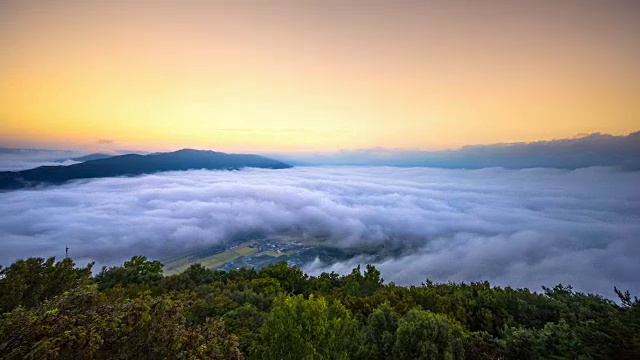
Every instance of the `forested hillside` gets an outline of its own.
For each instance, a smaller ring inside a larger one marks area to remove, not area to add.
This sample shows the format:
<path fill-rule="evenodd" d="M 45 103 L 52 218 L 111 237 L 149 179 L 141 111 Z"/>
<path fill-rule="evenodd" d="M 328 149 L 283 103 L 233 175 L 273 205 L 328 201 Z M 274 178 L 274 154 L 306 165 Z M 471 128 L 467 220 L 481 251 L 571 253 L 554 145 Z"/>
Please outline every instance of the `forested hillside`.
<path fill-rule="evenodd" d="M 492 287 L 486 282 L 463 284 L 436 284 L 426 280 L 422 286 L 408 287 L 385 284 L 376 267 L 356 268 L 350 275 L 324 274 L 313 278 L 283 263 L 257 270 L 249 269 L 214 271 L 195 264 L 179 275 L 163 276 L 162 263 L 135 256 L 122 266 L 104 269 L 92 277 L 91 265 L 78 269 L 70 258 L 59 262 L 35 258 L 18 261 L 0 271 L 0 359 L 409 359 L 640 359 L 640 303 L 626 292 L 617 291 L 621 301 L 616 303 L 598 296 L 580 293 L 559 285 L 539 293 L 524 289 Z"/>

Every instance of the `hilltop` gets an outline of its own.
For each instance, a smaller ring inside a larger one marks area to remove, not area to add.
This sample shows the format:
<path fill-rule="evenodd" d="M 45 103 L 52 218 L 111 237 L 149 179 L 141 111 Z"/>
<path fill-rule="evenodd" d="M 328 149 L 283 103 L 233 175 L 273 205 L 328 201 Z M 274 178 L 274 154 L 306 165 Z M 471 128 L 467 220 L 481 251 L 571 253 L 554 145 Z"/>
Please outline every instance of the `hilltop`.
<path fill-rule="evenodd" d="M 257 168 L 280 169 L 288 168 L 292 166 L 279 161 L 253 154 L 233 154 L 204 150 L 183 149 L 173 152 L 157 153 L 146 155 L 130 154 L 86 161 L 81 163 L 67 166 L 44 166 L 28 170 L 0 172 L 0 189 L 18 189 L 47 184 L 60 184 L 70 180 L 122 176 L 132 176 L 167 171 L 180 171 L 196 169 L 221 170 L 235 170 L 250 167 Z"/>

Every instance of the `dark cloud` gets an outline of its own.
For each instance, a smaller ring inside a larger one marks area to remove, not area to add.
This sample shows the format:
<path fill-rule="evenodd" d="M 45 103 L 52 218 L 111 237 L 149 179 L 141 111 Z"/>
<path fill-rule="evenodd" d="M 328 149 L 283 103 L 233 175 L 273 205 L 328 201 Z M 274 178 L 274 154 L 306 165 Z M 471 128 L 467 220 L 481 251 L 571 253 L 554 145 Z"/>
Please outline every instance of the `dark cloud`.
<path fill-rule="evenodd" d="M 315 167 L 282 170 L 204 171 L 175 172 L 130 178 L 109 178 L 41 189 L 0 193 L 0 263 L 5 265 L 18 258 L 30 256 L 63 256 L 65 244 L 70 246 L 72 256 L 80 262 L 95 260 L 101 265 L 117 264 L 137 253 L 163 259 L 247 234 L 294 234 L 322 239 L 333 246 L 380 249 L 389 256 L 376 259 L 386 280 L 404 284 L 419 284 L 428 278 L 439 281 L 489 280 L 498 284 L 533 287 L 569 283 L 581 290 L 610 295 L 614 285 L 640 293 L 640 187 L 640 173 L 599 167 L 576 170 L 544 169 L 510 170 L 494 168 L 477 170 L 371 167 L 346 168 Z M 310 263 L 305 269 L 313 273 L 325 270 L 346 271 L 357 263 L 372 260 L 364 256 L 339 264 Z"/>
<path fill-rule="evenodd" d="M 458 150 L 444 151 L 417 151 L 378 149 L 347 150 L 331 154 L 315 154 L 299 155 L 283 154 L 275 156 L 282 160 L 293 164 L 312 165 L 357 165 L 422 166 L 431 167 L 476 169 L 488 167 L 500 167 L 516 169 L 539 167 L 572 169 L 595 166 L 616 166 L 629 170 L 640 170 L 640 131 L 624 136 L 618 136 L 596 133 L 575 138 L 525 143 L 514 143 L 466 146 Z"/>

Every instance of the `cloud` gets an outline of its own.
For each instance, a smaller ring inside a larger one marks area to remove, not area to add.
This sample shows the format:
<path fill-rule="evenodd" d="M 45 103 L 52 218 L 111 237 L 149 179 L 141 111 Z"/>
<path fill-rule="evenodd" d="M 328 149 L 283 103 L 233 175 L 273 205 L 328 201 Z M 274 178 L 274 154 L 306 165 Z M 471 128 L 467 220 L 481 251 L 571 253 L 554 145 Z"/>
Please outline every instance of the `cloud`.
<path fill-rule="evenodd" d="M 63 166 L 76 164 L 83 161 L 77 161 L 77 159 L 87 155 L 95 155 L 95 152 L 83 150 L 62 150 L 40 149 L 0 148 L 0 171 L 18 171 L 30 169 L 42 166 Z M 101 151 L 101 153 L 114 155 L 133 154 L 148 154 L 148 152 L 133 150 L 113 150 Z"/>
<path fill-rule="evenodd" d="M 101 138 L 102 139 L 98 139 L 97 143 L 100 144 L 113 144 L 115 141 L 111 139 L 107 139 Z"/>
<path fill-rule="evenodd" d="M 82 152 L 71 150 L 57 150 L 35 149 L 0 148 L 0 171 L 17 171 L 34 168 L 40 166 L 51 166 L 70 165 L 78 162 L 69 160 L 71 157 L 79 156 Z"/>
<path fill-rule="evenodd" d="M 525 143 L 513 143 L 465 146 L 458 150 L 440 151 L 420 151 L 398 150 L 378 148 L 372 149 L 346 150 L 331 154 L 310 154 L 300 155 L 288 154 L 272 155 L 283 161 L 298 165 L 347 165 L 426 166 L 431 167 L 476 169 L 488 167 L 502 167 L 512 169 L 543 167 L 569 169 L 597 166 L 616 166 L 629 170 L 640 170 L 640 131 L 624 136 L 618 136 L 596 133 L 588 135 L 581 134 L 573 138 Z"/>
<path fill-rule="evenodd" d="M 539 285 L 572 284 L 579 290 L 611 295 L 613 285 L 640 292 L 640 197 L 640 173 L 599 167 L 576 170 L 543 169 L 509 170 L 494 168 L 478 170 L 372 167 L 308 167 L 283 170 L 203 171 L 174 172 L 129 178 L 108 178 L 34 190 L 25 190 L 0 193 L 0 264 L 6 265 L 16 259 L 31 256 L 64 256 L 64 246 L 69 245 L 72 256 L 79 262 L 94 260 L 100 265 L 118 264 L 136 254 L 145 254 L 155 258 L 167 259 L 191 250 L 225 242 L 243 235 L 295 234 L 320 239 L 333 246 L 378 249 L 381 255 L 373 259 L 366 255 L 338 264 L 309 263 L 304 269 L 312 273 L 329 270 L 346 272 L 358 263 L 373 261 L 380 267 L 386 280 L 402 284 L 419 284 L 428 278 L 437 281 L 489 280 L 500 285 L 524 286 L 539 289 Z"/>

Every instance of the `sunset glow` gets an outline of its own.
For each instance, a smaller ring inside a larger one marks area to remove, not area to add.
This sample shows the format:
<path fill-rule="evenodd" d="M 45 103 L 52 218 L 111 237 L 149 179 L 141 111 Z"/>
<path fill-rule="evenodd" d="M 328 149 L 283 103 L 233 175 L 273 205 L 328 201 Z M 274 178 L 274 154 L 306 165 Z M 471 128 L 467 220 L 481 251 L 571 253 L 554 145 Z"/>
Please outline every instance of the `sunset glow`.
<path fill-rule="evenodd" d="M 0 145 L 16 147 L 165 149 L 191 147 L 238 151 L 323 151 L 372 147 L 434 149 L 453 148 L 465 145 L 572 137 L 580 133 L 601 132 L 623 134 L 638 130 L 640 123 L 640 2 L 620 1 L 613 7 L 609 2 L 567 1 L 506 2 L 497 0 L 488 2 L 436 1 L 431 2 L 299 1 L 71 1 L 61 2 L 4 1 L 0 3 Z"/>

